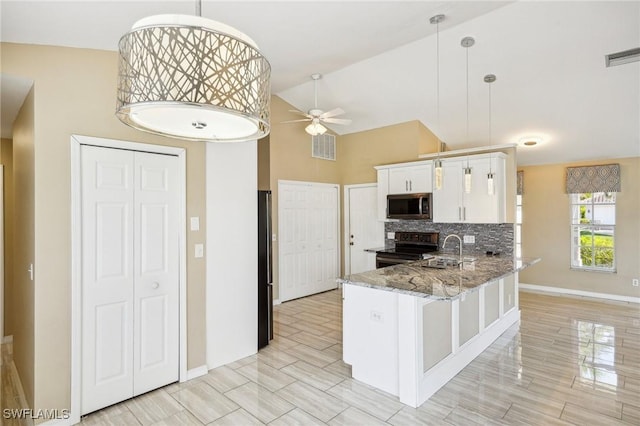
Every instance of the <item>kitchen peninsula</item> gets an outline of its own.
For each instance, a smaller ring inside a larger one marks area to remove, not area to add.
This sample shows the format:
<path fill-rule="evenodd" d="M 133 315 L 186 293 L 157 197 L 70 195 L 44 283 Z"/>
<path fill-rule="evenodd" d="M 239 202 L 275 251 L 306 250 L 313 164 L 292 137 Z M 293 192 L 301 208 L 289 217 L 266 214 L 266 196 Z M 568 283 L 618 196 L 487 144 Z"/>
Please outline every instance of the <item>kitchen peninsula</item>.
<path fill-rule="evenodd" d="M 436 257 L 355 274 L 341 281 L 343 290 L 343 360 L 352 366 L 352 376 L 358 380 L 399 397 L 400 402 L 417 408 L 490 345 L 512 325 L 521 320 L 518 305 L 518 272 L 540 259 L 516 259 L 509 257 L 492 256 L 473 258 L 440 257 Z M 443 267 L 442 259 L 450 261 L 459 266 Z"/>

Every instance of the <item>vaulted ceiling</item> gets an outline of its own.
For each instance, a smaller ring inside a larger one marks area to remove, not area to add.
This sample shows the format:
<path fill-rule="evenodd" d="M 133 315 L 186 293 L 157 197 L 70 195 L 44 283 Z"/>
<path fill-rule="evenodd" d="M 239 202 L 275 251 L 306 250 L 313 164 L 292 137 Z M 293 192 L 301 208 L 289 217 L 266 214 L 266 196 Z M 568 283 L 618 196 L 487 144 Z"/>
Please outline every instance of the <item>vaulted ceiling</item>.
<path fill-rule="evenodd" d="M 605 54 L 640 47 L 640 1 L 575 2 L 513 2 L 359 1 L 221 2 L 204 0 L 201 15 L 234 26 L 255 40 L 272 65 L 272 92 L 303 111 L 313 107 L 313 87 L 309 75 L 315 72 L 324 74 L 318 85 L 318 100 L 320 109 L 343 108 L 352 125 L 332 127 L 340 135 L 418 119 L 438 135 L 452 149 L 519 142 L 523 137 L 540 137 L 543 141 L 535 147 L 519 149 L 518 162 L 523 165 L 640 156 L 640 62 L 605 68 Z M 1 41 L 115 50 L 119 39 L 138 18 L 161 13 L 195 14 L 195 1 L 80 1 L 1 1 Z M 428 22 L 435 13 L 447 16 L 440 26 L 440 84 L 436 85 L 436 28 Z M 18 76 L 2 76 L 2 112 L 11 106 L 10 94 L 13 88 L 19 89 Z M 475 38 L 475 45 L 467 50 L 459 44 L 466 35 Z M 482 80 L 489 72 L 498 77 L 491 87 Z"/>

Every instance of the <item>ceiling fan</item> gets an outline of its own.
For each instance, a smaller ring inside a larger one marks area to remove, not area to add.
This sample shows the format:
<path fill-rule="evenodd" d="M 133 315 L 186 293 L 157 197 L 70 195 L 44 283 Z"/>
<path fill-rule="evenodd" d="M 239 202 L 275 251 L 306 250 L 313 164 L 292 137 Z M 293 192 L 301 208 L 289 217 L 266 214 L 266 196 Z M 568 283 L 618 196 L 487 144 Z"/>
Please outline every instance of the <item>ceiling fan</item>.
<path fill-rule="evenodd" d="M 343 125 L 347 125 L 351 123 L 351 119 L 337 118 L 333 118 L 346 112 L 340 108 L 336 108 L 326 112 L 324 112 L 318 108 L 317 101 L 317 82 L 323 75 L 316 73 L 311 75 L 311 79 L 314 80 L 314 89 L 315 97 L 314 108 L 309 110 L 307 113 L 297 110 L 290 110 L 288 111 L 306 117 L 301 119 L 285 121 L 282 123 L 289 123 L 310 121 L 311 122 L 305 129 L 306 132 L 314 136 L 324 134 L 328 129 L 321 123 L 326 123 Z"/>

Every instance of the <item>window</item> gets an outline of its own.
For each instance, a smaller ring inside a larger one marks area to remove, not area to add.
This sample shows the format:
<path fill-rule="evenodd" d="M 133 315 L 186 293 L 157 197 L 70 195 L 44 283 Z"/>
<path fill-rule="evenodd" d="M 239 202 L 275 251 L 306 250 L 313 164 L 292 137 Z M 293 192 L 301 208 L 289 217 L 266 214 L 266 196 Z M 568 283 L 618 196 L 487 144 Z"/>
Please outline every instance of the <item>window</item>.
<path fill-rule="evenodd" d="M 515 243 L 516 257 L 522 257 L 522 195 L 518 194 L 516 197 L 516 214 L 515 237 Z"/>
<path fill-rule="evenodd" d="M 594 192 L 592 193 L 578 193 L 570 194 L 571 206 L 571 267 L 575 269 L 615 272 L 615 211 L 616 193 Z"/>

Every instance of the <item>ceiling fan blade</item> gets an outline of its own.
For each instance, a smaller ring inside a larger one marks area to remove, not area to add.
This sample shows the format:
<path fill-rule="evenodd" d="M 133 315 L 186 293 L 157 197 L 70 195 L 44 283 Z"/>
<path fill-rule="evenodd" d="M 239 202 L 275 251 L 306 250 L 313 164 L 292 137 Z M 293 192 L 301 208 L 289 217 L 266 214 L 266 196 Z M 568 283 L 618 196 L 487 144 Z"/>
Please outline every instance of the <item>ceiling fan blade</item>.
<path fill-rule="evenodd" d="M 305 116 L 303 117 L 313 118 L 310 115 L 304 112 L 297 110 L 289 110 L 289 112 L 294 113 L 298 115 Z"/>
<path fill-rule="evenodd" d="M 281 124 L 288 123 L 303 122 L 310 121 L 313 119 L 309 118 L 307 118 L 303 119 L 291 120 L 280 122 Z"/>
<path fill-rule="evenodd" d="M 325 112 L 320 115 L 320 118 L 323 119 L 332 117 L 343 114 L 346 112 L 340 108 L 335 108 L 335 109 Z"/>
<path fill-rule="evenodd" d="M 328 118 L 320 120 L 327 123 L 328 123 L 344 125 L 348 125 L 351 124 L 352 120 L 350 119 L 331 118 Z"/>

